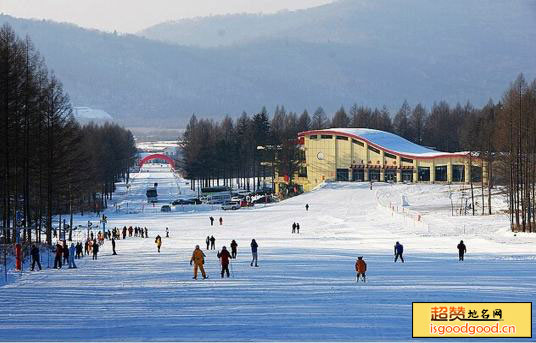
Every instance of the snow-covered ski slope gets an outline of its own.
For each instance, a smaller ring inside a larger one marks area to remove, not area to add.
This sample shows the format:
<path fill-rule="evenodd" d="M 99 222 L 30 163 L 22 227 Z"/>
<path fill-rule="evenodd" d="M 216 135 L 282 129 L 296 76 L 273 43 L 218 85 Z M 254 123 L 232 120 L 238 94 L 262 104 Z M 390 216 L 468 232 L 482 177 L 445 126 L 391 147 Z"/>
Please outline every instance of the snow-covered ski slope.
<path fill-rule="evenodd" d="M 108 211 L 109 226 L 139 225 L 148 227 L 150 239 L 130 238 L 117 241 L 118 256 L 112 256 L 110 243 L 106 242 L 96 262 L 86 257 L 78 262 L 78 268 L 25 273 L 0 288 L 0 341 L 250 341 L 255 340 L 298 341 L 411 341 L 411 301 L 534 301 L 536 297 L 535 237 L 514 236 L 495 225 L 494 234 L 482 233 L 437 235 L 405 223 L 378 205 L 379 192 L 390 192 L 395 202 L 408 186 L 375 185 L 371 192 L 368 184 L 343 183 L 327 185 L 313 192 L 276 204 L 236 211 L 200 211 L 186 210 L 162 213 L 151 208 L 135 213 Z M 218 249 L 236 239 L 238 243 L 238 259 L 232 262 L 233 278 L 221 280 L 216 250 L 206 251 L 207 280 L 193 280 L 189 259 L 196 243 L 204 249 L 206 235 L 214 235 Z M 188 187 L 170 173 L 152 169 L 150 173 L 136 176 L 128 193 L 119 186 L 114 201 L 124 204 L 130 200 L 129 208 L 141 208 L 146 187 L 157 178 L 162 194 L 184 196 Z M 368 265 L 368 284 L 355 284 L 354 264 L 356 256 L 363 256 Z M 393 244 L 397 240 L 404 244 L 406 264 L 393 263 Z M 250 267 L 250 242 L 254 237 L 259 245 L 259 268 Z M 463 238 L 469 248 L 465 263 L 457 262 L 456 245 Z M 157 233 L 163 237 L 162 253 L 158 254 L 154 242 Z M 224 224 L 211 227 L 208 218 L 223 216 Z M 429 199 L 439 198 L 437 186 L 429 186 Z M 301 234 L 290 234 L 293 221 L 300 222 Z M 436 220 L 449 220 L 447 216 L 439 212 Z M 497 217 L 484 219 L 491 223 L 503 220 Z M 171 238 L 165 238 L 166 225 L 170 230 Z M 304 209 L 306 202 L 311 206 L 308 212 Z M 81 217 L 79 223 L 87 221 L 88 217 Z"/>

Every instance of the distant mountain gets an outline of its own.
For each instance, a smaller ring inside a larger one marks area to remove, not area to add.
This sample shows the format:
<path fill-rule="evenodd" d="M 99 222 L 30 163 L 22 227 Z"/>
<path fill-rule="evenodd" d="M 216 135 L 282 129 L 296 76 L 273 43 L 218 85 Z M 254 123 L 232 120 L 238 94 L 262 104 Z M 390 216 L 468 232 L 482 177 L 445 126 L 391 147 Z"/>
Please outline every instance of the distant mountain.
<path fill-rule="evenodd" d="M 160 127 L 182 127 L 192 113 L 219 119 L 225 114 L 238 115 L 244 110 L 251 113 L 265 105 L 270 109 L 281 103 L 289 110 L 300 111 L 307 107 L 310 111 L 321 105 L 330 113 L 342 105 L 360 104 L 398 108 L 405 98 L 412 104 L 419 102 L 429 105 L 438 100 L 446 100 L 452 103 L 470 101 L 480 106 L 491 97 L 498 99 L 511 81 L 522 71 L 530 79 L 536 77 L 536 47 L 532 36 L 536 29 L 536 7 L 531 0 L 342 0 L 330 4 L 304 10 L 265 15 L 233 15 L 184 20 L 157 25 L 140 32 L 142 36 L 109 34 L 53 22 L 16 19 L 8 16 L 0 16 L 0 22 L 8 22 L 21 34 L 29 34 L 64 84 L 75 105 L 103 109 L 118 121 L 131 126 Z"/>

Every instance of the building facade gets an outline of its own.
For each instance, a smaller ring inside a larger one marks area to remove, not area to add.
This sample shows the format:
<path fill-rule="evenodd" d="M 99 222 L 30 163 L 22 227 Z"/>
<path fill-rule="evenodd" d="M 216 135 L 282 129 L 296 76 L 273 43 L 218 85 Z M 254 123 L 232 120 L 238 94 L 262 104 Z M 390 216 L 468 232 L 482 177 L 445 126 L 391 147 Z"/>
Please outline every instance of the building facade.
<path fill-rule="evenodd" d="M 392 133 L 371 129 L 349 128 L 328 129 L 303 132 L 299 134 L 299 141 L 304 157 L 299 171 L 294 177 L 294 183 L 304 191 L 309 191 L 324 181 L 401 182 L 411 183 L 415 182 L 436 183 L 469 183 L 471 177 L 474 182 L 487 181 L 487 169 L 484 163 L 467 152 L 452 153 L 440 152 L 418 145 Z M 289 177 L 279 177 L 277 191 L 283 188 L 288 183 Z"/>

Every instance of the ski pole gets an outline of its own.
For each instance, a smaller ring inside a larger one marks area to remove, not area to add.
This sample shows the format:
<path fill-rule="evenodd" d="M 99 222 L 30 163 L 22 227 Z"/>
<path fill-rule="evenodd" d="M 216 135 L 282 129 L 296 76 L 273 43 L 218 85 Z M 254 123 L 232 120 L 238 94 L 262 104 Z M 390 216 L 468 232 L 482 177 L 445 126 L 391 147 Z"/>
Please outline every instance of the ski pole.
<path fill-rule="evenodd" d="M 230 262 L 231 271 L 231 275 L 234 279 L 234 275 L 233 266 L 232 268 L 233 264 L 233 263 Z"/>

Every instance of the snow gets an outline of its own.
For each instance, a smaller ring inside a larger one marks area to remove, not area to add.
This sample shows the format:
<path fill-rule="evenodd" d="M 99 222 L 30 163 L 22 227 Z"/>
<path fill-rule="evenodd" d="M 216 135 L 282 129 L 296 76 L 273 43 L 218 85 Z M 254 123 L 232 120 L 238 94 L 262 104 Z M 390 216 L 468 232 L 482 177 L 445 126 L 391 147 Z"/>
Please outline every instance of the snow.
<path fill-rule="evenodd" d="M 356 138 L 360 138 L 388 151 L 414 157 L 431 157 L 455 155 L 457 154 L 437 151 L 421 146 L 392 133 L 374 129 L 362 128 L 333 128 L 331 129 L 320 130 L 314 131 L 321 133 L 322 131 L 331 132 L 338 132 L 346 135 L 355 136 Z"/>
<path fill-rule="evenodd" d="M 83 119 L 88 120 L 88 119 L 109 120 L 113 120 L 113 118 L 110 114 L 103 110 L 90 108 L 88 107 L 75 107 L 73 108 L 74 112 L 74 116 L 79 119 Z"/>
<path fill-rule="evenodd" d="M 108 227 L 128 225 L 148 226 L 150 238 L 129 238 L 117 241 L 118 256 L 112 256 L 110 243 L 106 242 L 96 262 L 86 257 L 77 263 L 78 269 L 46 270 L 12 275 L 13 281 L 0 287 L 0 301 L 7 305 L 0 309 L 0 341 L 253 341 L 411 341 L 411 301 L 532 301 L 536 298 L 535 235 L 512 235 L 507 230 L 507 222 L 500 214 L 473 219 L 466 216 L 449 217 L 450 203 L 445 202 L 443 186 L 374 184 L 372 192 L 366 183 L 325 183 L 314 191 L 279 203 L 235 211 L 223 211 L 213 207 L 163 213 L 145 203 L 145 189 L 156 181 L 162 198 L 170 199 L 193 195 L 185 181 L 167 169 L 148 164 L 144 168 L 147 172 L 136 175 L 129 190 L 121 183 L 113 200 L 119 207 L 108 210 Z M 206 235 L 214 235 L 218 249 L 235 239 L 238 243 L 238 259 L 232 261 L 233 278 L 220 280 L 216 250 L 205 251 L 208 280 L 193 280 L 189 259 L 196 243 L 204 249 Z M 473 226 L 478 221 L 483 227 L 468 234 L 447 231 L 443 236 L 421 224 L 417 225 L 406 217 L 389 209 L 389 201 L 400 202 L 403 194 L 407 197 L 411 210 L 422 214 L 424 222 L 447 227 L 453 219 Z M 368 284 L 355 284 L 354 264 L 356 256 L 363 256 L 368 265 Z M 249 243 L 254 237 L 259 245 L 259 268 L 250 267 Z M 398 240 L 404 245 L 406 264 L 393 263 L 393 244 Z M 466 242 L 468 252 L 465 263 L 458 262 L 456 246 L 461 238 Z M 210 226 L 208 216 L 223 217 L 224 225 Z M 162 253 L 158 254 L 154 242 L 157 233 L 163 237 Z M 293 221 L 301 223 L 300 235 L 290 233 Z M 75 218 L 80 225 L 97 217 L 79 217 Z M 165 227 L 170 229 L 170 238 L 165 238 Z M 79 231 L 77 238 L 82 239 L 85 233 Z"/>

